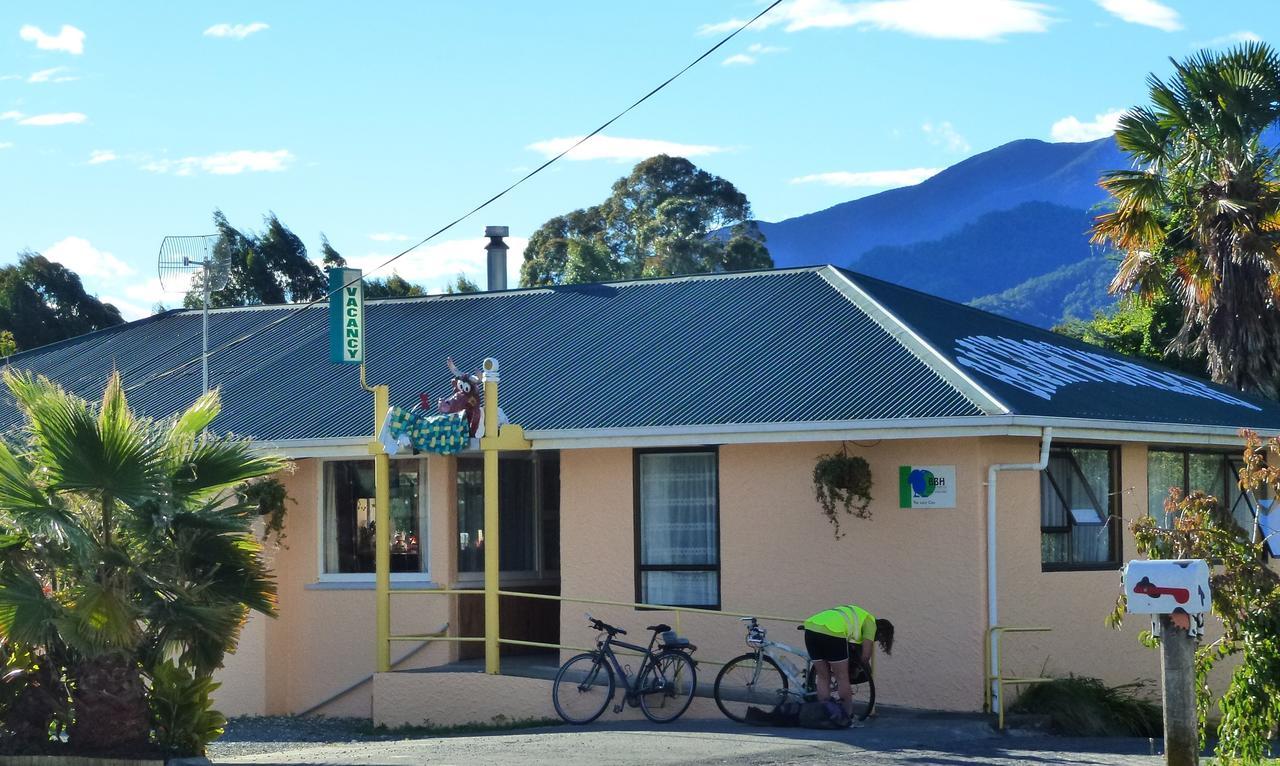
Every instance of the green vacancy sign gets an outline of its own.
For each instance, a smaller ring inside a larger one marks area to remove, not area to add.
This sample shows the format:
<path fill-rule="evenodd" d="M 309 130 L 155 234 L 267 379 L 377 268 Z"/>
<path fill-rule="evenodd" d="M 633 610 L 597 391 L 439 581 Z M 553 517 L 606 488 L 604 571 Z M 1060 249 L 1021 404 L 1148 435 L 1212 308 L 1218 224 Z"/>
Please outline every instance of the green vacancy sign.
<path fill-rule="evenodd" d="M 348 364 L 359 364 L 364 362 L 364 321 L 363 288 L 360 269 L 335 268 L 329 270 L 329 334 L 330 358 L 333 363 Z"/>
<path fill-rule="evenodd" d="M 899 492 L 900 508 L 955 508 L 955 466 L 899 466 Z"/>

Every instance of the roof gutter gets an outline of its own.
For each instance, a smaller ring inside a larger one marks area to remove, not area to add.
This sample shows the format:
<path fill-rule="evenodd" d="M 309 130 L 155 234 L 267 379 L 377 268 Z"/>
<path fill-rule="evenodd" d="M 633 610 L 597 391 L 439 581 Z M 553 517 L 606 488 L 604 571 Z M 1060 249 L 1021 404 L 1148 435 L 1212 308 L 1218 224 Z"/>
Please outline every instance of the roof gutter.
<path fill-rule="evenodd" d="M 1035 463 L 1009 464 L 993 464 L 988 467 L 986 529 L 987 537 L 987 628 L 989 632 L 998 625 L 997 519 L 997 480 L 998 472 L 1023 470 L 1039 472 L 1044 470 L 1047 466 L 1053 434 L 1053 428 L 1045 428 L 1042 433 L 1039 460 Z M 999 667 L 998 658 L 998 642 L 991 640 L 989 644 L 991 673 L 995 674 Z M 988 680 L 991 686 L 993 710 L 1001 690 L 1001 684 L 994 680 Z"/>
<path fill-rule="evenodd" d="M 1233 427 L 1010 415 L 988 415 L 930 418 L 668 426 L 598 429 L 530 429 L 525 432 L 535 449 L 562 449 L 699 446 L 709 444 L 824 442 L 848 440 L 887 440 L 997 436 L 1039 437 L 1045 428 L 1052 428 L 1059 439 L 1105 442 L 1128 442 L 1196 446 L 1240 447 L 1239 429 Z M 292 458 L 351 457 L 367 455 L 368 435 L 314 439 L 255 440 L 253 447 Z M 1262 436 L 1280 435 L 1280 430 L 1257 429 Z"/>

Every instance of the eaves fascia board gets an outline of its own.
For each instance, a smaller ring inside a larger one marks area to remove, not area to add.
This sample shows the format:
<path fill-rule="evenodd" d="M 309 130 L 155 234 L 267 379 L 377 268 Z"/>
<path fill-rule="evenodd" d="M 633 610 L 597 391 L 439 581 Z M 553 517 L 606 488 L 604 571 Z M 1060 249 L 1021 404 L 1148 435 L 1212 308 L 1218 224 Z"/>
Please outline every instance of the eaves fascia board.
<path fill-rule="evenodd" d="M 1007 415 L 1013 412 L 1010 408 L 975 381 L 910 326 L 886 308 L 854 281 L 838 269 L 828 266 L 819 270 L 823 278 L 936 374 L 961 393 L 988 416 Z"/>

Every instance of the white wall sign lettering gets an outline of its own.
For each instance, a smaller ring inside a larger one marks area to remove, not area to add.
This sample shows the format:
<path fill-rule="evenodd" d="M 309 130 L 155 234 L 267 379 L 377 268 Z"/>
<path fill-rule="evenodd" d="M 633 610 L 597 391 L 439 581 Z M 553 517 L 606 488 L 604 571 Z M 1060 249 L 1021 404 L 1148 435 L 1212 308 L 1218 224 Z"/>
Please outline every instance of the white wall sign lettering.
<path fill-rule="evenodd" d="M 1258 411 L 1259 407 L 1193 379 L 1170 372 L 1151 369 L 1125 360 L 1042 341 L 988 336 L 969 336 L 956 341 L 956 359 L 959 364 L 987 375 L 1045 400 L 1051 400 L 1058 389 L 1073 383 L 1100 382 L 1155 389 L 1219 402 Z"/>

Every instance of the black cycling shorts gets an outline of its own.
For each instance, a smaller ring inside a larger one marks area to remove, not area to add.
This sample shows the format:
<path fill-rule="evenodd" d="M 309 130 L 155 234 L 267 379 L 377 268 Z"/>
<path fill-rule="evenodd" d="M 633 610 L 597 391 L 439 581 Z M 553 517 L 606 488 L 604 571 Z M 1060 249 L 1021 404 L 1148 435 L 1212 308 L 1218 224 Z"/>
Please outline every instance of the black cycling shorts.
<path fill-rule="evenodd" d="M 850 659 L 850 645 L 845 638 L 832 636 L 806 629 L 804 635 L 806 649 L 811 659 L 832 662 L 846 661 Z"/>

